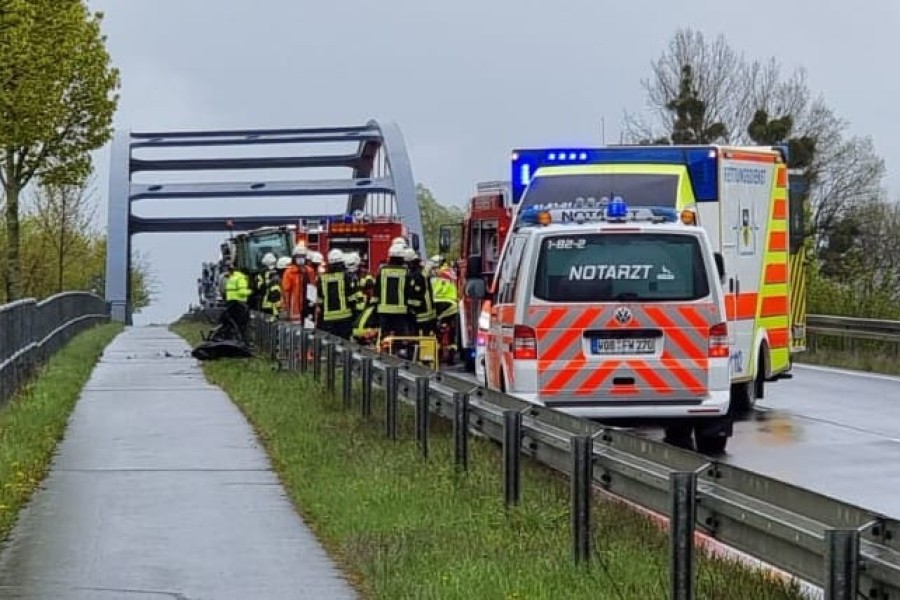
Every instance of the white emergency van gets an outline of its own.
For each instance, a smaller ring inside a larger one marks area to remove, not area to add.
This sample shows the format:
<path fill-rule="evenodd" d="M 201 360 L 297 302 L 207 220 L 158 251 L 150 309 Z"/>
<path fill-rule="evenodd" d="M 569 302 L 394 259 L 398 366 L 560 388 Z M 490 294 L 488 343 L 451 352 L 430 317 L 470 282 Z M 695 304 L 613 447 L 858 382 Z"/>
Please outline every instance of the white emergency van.
<path fill-rule="evenodd" d="M 704 229 L 696 225 L 696 214 L 678 214 L 673 208 L 628 208 L 625 198 L 613 197 L 529 206 L 518 213 L 499 262 L 490 311 L 485 352 L 485 374 L 488 387 L 578 416 L 606 421 L 639 421 L 664 425 L 669 439 L 693 436 L 700 453 L 722 453 L 732 432 L 729 397 L 731 382 L 728 322 L 722 282 L 724 267 L 721 255 L 716 254 Z"/>

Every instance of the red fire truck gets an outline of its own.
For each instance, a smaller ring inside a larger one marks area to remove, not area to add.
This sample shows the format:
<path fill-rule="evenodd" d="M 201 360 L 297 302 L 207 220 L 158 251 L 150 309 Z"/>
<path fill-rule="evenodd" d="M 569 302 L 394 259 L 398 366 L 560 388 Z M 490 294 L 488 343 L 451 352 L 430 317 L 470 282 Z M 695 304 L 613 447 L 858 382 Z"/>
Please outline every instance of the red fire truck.
<path fill-rule="evenodd" d="M 309 251 L 316 251 L 325 256 L 332 249 L 338 249 L 344 252 L 355 252 L 360 256 L 362 269 L 374 274 L 380 265 L 387 261 L 389 248 L 393 239 L 400 237 L 405 238 L 414 250 L 418 251 L 420 242 L 417 234 L 411 235 L 398 216 L 374 216 L 357 214 L 347 216 L 339 220 L 318 221 L 314 223 L 301 221 L 297 229 L 296 243 L 304 243 Z"/>
<path fill-rule="evenodd" d="M 475 372 L 478 341 L 478 322 L 482 307 L 483 293 L 473 293 L 473 285 L 486 291 L 492 284 L 498 258 L 510 226 L 512 214 L 511 187 L 507 181 L 491 181 L 476 184 L 476 193 L 469 201 L 463 223 L 442 225 L 440 232 L 440 251 L 445 254 L 451 250 L 452 228 L 461 228 L 458 291 L 460 302 L 459 320 L 460 336 L 460 352 L 467 370 Z"/>

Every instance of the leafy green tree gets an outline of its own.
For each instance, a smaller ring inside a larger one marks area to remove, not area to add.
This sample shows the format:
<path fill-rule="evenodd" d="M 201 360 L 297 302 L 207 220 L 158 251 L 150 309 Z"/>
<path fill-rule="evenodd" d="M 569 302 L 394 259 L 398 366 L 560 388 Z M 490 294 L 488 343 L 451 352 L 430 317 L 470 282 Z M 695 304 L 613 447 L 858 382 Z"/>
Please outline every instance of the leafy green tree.
<path fill-rule="evenodd" d="M 439 233 L 441 225 L 462 223 L 464 212 L 460 207 L 443 205 L 436 199 L 431 191 L 422 184 L 417 184 L 417 198 L 422 221 L 424 240 L 427 256 L 433 256 L 439 252 Z"/>
<path fill-rule="evenodd" d="M 91 171 L 91 152 L 106 143 L 112 135 L 112 121 L 118 102 L 119 72 L 112 67 L 100 26 L 103 14 L 91 13 L 83 0 L 0 0 L 0 110 L 0 178 L 5 196 L 6 244 L 5 282 L 7 299 L 14 300 L 22 295 L 21 259 L 20 194 L 34 179 L 49 184 L 80 184 Z"/>

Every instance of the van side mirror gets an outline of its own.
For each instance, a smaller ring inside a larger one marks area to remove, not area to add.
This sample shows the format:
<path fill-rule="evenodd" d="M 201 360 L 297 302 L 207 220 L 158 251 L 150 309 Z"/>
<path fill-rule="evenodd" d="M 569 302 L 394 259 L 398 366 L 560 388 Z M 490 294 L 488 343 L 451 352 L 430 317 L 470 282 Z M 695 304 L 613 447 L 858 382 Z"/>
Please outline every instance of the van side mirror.
<path fill-rule="evenodd" d="M 439 250 L 441 254 L 446 254 L 451 249 L 452 241 L 452 234 L 448 226 L 442 225 L 439 232 Z"/>
<path fill-rule="evenodd" d="M 724 259 L 721 253 L 715 251 L 714 257 L 718 274 L 720 279 L 720 282 L 724 283 L 725 279 L 725 270 Z"/>
<path fill-rule="evenodd" d="M 481 255 L 472 255 L 467 258 L 466 271 L 466 275 L 467 279 L 471 279 L 476 278 L 480 279 L 482 275 L 482 259 Z"/>

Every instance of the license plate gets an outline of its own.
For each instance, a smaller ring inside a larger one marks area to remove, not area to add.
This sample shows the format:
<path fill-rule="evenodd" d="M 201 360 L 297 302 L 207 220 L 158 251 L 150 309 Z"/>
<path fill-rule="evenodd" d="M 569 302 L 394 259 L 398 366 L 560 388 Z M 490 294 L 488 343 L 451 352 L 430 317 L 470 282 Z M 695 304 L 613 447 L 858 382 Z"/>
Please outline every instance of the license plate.
<path fill-rule="evenodd" d="M 591 343 L 592 354 L 608 355 L 629 354 L 653 354 L 656 350 L 654 338 L 592 338 Z"/>

